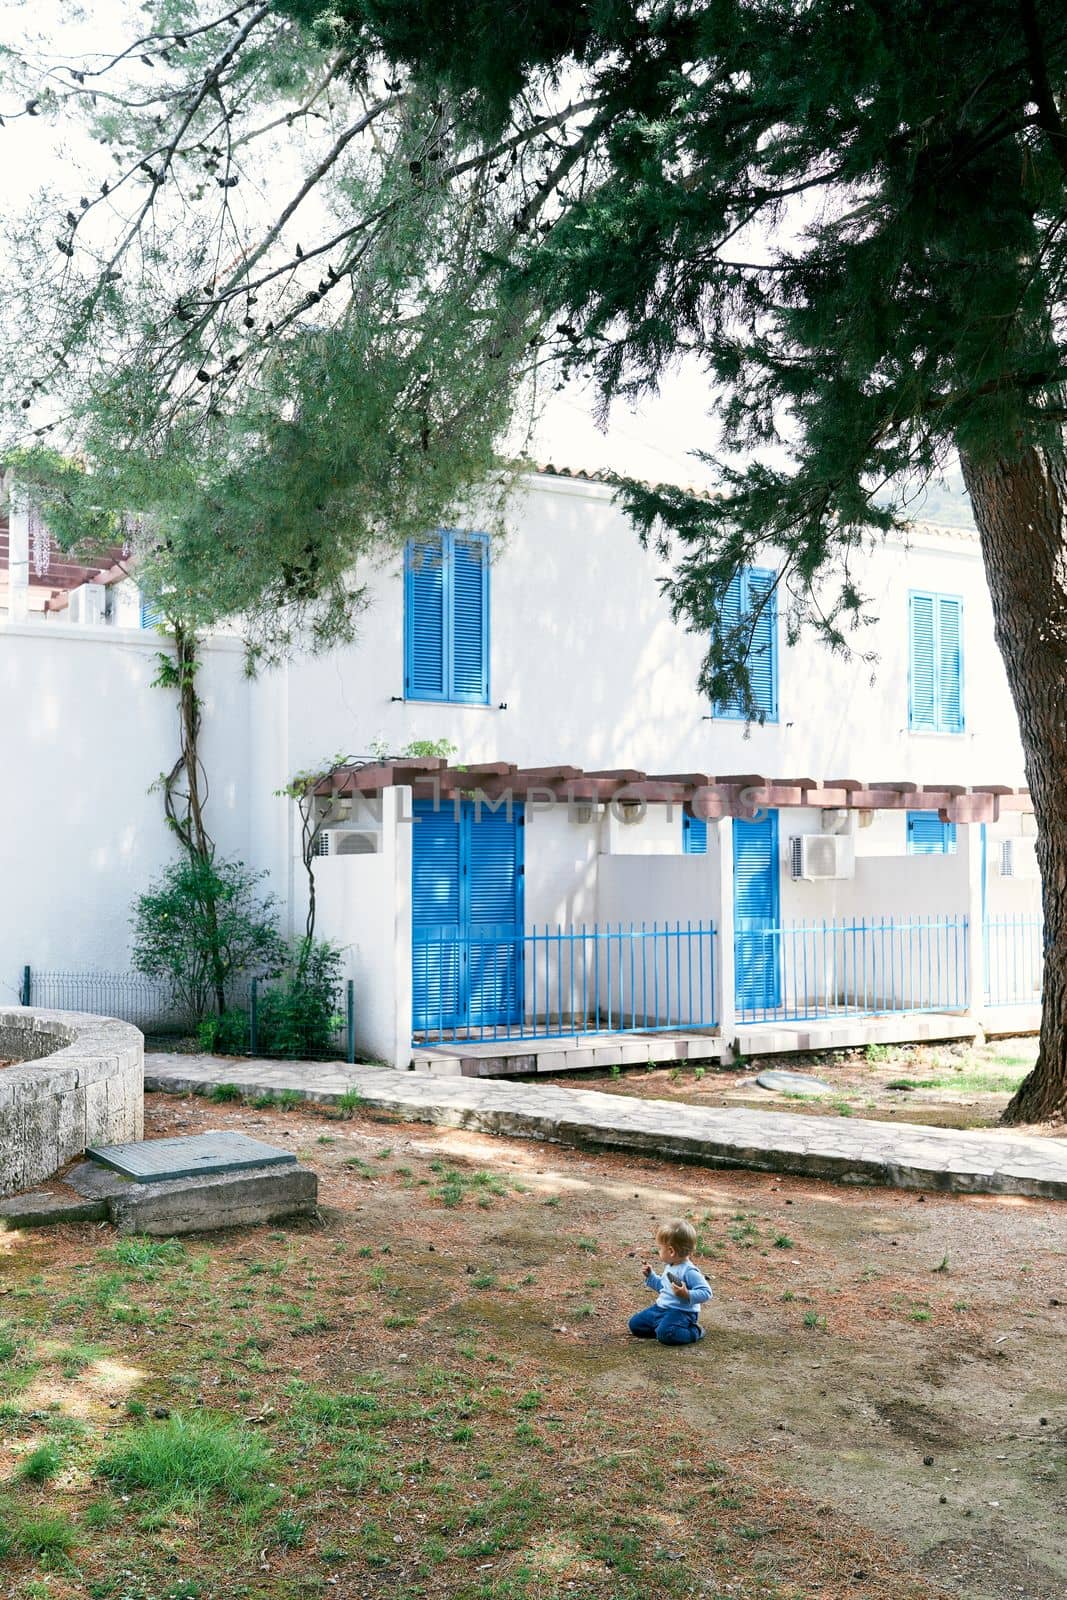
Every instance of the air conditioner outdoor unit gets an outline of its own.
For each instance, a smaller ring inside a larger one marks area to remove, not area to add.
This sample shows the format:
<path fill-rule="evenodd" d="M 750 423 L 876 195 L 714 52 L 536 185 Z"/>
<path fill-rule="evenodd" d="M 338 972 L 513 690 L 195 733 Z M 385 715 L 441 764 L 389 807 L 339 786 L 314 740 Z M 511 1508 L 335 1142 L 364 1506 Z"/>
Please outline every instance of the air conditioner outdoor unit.
<path fill-rule="evenodd" d="M 1036 880 L 1041 876 L 1036 854 L 1036 842 L 1033 838 L 1023 837 L 1012 837 L 1002 841 L 1000 870 L 1002 877 L 1029 880 Z"/>
<path fill-rule="evenodd" d="M 355 856 L 377 853 L 379 849 L 380 830 L 370 828 L 341 825 L 324 828 L 316 838 L 313 853 L 319 857 Z"/>
<path fill-rule="evenodd" d="M 852 878 L 854 874 L 854 845 L 851 837 L 833 834 L 793 836 L 790 841 L 791 876 L 795 880 L 815 881 Z"/>
<path fill-rule="evenodd" d="M 86 625 L 103 624 L 106 620 L 106 589 L 103 584 L 86 583 L 76 587 L 69 592 L 68 599 L 69 621 L 75 625 Z"/>

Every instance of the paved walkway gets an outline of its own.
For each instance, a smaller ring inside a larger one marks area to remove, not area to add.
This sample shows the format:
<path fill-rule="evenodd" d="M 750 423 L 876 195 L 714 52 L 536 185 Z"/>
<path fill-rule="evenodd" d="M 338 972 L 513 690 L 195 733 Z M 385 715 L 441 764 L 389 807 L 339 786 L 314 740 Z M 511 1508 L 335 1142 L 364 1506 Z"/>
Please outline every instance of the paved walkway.
<path fill-rule="evenodd" d="M 844 1182 L 960 1192 L 1025 1195 L 1067 1200 L 1067 1139 L 1033 1137 L 1000 1130 L 961 1132 L 914 1125 L 744 1109 L 715 1110 L 533 1082 L 438 1077 L 377 1067 L 153 1054 L 145 1058 L 145 1088 L 170 1092 L 204 1092 L 221 1083 L 235 1084 L 248 1094 L 292 1092 L 309 1101 L 335 1104 L 346 1091 L 356 1090 L 366 1107 L 393 1111 L 405 1119 L 575 1145 L 630 1150 L 655 1157 L 808 1176 Z"/>

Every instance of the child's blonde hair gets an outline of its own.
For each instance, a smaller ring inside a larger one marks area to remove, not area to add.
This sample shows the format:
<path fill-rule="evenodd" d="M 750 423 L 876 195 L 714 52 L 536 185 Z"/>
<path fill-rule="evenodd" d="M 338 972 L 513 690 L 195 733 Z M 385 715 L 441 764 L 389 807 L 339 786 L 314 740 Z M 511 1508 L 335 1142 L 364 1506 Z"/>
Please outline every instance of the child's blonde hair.
<path fill-rule="evenodd" d="M 666 1244 L 676 1252 L 684 1256 L 689 1256 L 696 1246 L 697 1234 L 693 1226 L 685 1219 L 673 1219 L 659 1225 L 656 1235 L 657 1242 Z"/>

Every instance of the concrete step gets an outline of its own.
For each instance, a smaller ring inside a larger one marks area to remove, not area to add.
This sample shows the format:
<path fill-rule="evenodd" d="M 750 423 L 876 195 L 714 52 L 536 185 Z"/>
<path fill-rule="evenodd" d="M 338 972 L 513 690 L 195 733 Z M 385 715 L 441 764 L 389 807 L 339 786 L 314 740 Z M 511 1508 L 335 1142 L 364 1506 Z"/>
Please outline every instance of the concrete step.
<path fill-rule="evenodd" d="M 722 1055 L 722 1042 L 716 1035 L 680 1034 L 618 1034 L 570 1036 L 566 1038 L 525 1041 L 461 1042 L 412 1051 L 411 1070 L 442 1077 L 500 1078 L 584 1070 L 603 1070 L 618 1066 L 684 1061 L 718 1061 Z"/>
<path fill-rule="evenodd" d="M 0 1228 L 13 1229 L 50 1226 L 62 1223 L 110 1221 L 119 1233 L 169 1237 L 194 1232 L 275 1222 L 316 1212 L 318 1183 L 316 1173 L 295 1161 L 155 1182 L 139 1182 L 92 1161 L 83 1161 L 73 1168 L 64 1180 L 67 1194 L 37 1192 L 9 1197 L 0 1203 Z"/>
<path fill-rule="evenodd" d="M 84 1198 L 76 1194 L 62 1195 L 49 1192 L 31 1192 L 8 1197 L 0 1202 L 0 1227 L 9 1231 L 46 1227 L 67 1223 L 99 1222 L 108 1220 L 108 1208 L 105 1201 Z"/>

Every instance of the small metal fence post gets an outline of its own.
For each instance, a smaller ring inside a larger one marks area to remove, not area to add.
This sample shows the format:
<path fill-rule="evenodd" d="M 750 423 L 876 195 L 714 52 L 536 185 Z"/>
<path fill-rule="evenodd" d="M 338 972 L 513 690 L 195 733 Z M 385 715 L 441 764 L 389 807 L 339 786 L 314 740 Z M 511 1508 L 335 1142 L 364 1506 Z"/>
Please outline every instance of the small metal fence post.
<path fill-rule="evenodd" d="M 250 1054 L 255 1057 L 258 1052 L 258 979 L 254 977 L 251 981 L 249 1026 L 250 1032 Z"/>
<path fill-rule="evenodd" d="M 354 997 L 354 979 L 348 978 L 346 988 L 346 1061 L 351 1064 L 355 1062 L 355 1020 Z"/>
<path fill-rule="evenodd" d="M 30 965 L 26 965 L 23 970 L 22 981 L 20 992 L 20 1004 L 27 1008 L 30 1004 L 31 1000 L 32 978 Z"/>

